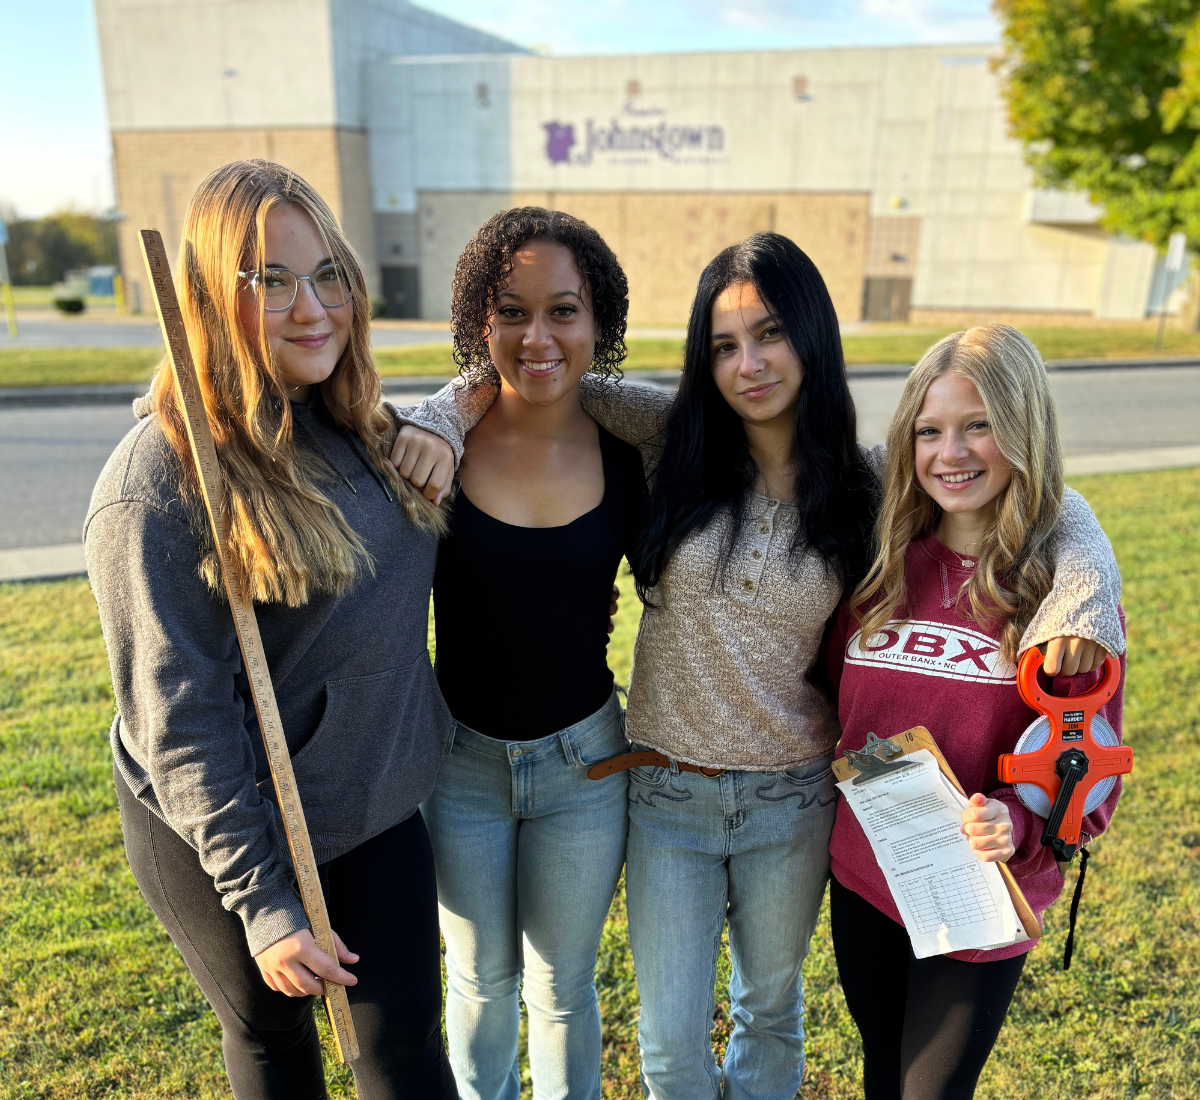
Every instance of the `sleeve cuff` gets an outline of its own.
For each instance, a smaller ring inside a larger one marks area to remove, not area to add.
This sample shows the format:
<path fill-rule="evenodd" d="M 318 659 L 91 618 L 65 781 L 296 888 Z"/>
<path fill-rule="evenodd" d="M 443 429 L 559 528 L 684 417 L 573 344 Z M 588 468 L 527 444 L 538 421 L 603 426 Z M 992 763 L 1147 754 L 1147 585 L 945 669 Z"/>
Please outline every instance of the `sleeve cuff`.
<path fill-rule="evenodd" d="M 421 429 L 437 436 L 450 445 L 454 454 L 455 470 L 460 463 L 464 448 L 463 443 L 458 436 L 432 421 L 419 418 L 415 415 L 418 410 L 412 407 L 406 407 L 402 408 L 389 405 L 389 411 L 399 428 L 405 425 L 410 425 Z"/>
<path fill-rule="evenodd" d="M 251 955 L 256 955 L 277 941 L 297 931 L 310 927 L 301 899 L 291 883 L 279 883 L 271 887 L 253 891 L 238 898 L 232 908 L 243 922 Z"/>

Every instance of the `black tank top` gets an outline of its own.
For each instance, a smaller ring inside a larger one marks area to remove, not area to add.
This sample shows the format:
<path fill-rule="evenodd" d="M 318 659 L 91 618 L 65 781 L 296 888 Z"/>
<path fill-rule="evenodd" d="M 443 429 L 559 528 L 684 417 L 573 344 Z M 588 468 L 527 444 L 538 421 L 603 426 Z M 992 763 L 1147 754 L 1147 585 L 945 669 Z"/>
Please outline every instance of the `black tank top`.
<path fill-rule="evenodd" d="M 601 504 L 568 524 L 550 528 L 527 528 L 504 523 L 479 510 L 460 489 L 454 502 L 449 529 L 440 546 L 434 582 L 436 629 L 436 677 L 453 717 L 473 730 L 503 740 L 533 740 L 569 727 L 602 707 L 612 692 L 613 676 L 607 665 L 607 626 L 611 589 L 621 558 L 633 549 L 646 516 L 646 490 L 639 452 L 599 428 L 605 490 Z"/>

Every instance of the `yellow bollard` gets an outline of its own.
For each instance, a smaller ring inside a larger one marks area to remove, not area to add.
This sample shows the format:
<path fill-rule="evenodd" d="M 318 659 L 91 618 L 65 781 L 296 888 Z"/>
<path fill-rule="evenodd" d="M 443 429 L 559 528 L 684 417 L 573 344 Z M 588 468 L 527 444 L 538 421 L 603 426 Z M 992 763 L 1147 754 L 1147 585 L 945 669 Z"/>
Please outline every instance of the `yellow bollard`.
<path fill-rule="evenodd" d="M 124 316 L 126 312 L 126 308 L 123 279 L 120 274 L 116 274 L 113 279 L 113 285 L 116 311 L 118 315 Z"/>
<path fill-rule="evenodd" d="M 15 340 L 18 336 L 18 330 L 11 282 L 5 281 L 2 285 L 3 299 L 9 337 Z"/>

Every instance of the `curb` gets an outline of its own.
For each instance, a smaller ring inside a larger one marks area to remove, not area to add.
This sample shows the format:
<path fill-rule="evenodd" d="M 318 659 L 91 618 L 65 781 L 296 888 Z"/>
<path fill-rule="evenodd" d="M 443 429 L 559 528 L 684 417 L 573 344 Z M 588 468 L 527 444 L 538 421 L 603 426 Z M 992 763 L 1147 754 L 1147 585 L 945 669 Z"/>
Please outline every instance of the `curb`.
<path fill-rule="evenodd" d="M 148 383 L 121 383 L 102 385 L 29 387 L 0 387 L 0 409 L 100 404 L 107 405 L 131 403 L 146 392 Z M 1200 356 L 1159 356 L 1146 358 L 1120 359 L 1070 359 L 1049 361 L 1046 365 L 1049 371 L 1087 371 L 1150 368 L 1184 368 L 1200 366 Z M 383 396 L 431 392 L 451 381 L 451 376 L 405 376 L 401 377 L 383 377 L 381 381 Z M 912 364 L 896 363 L 848 364 L 847 371 L 849 378 L 904 378 L 912 369 Z M 624 376 L 628 381 L 641 381 L 660 386 L 675 386 L 680 376 L 679 370 L 631 371 Z"/>
<path fill-rule="evenodd" d="M 0 409 L 92 405 L 122 405 L 131 403 L 148 392 L 149 382 L 74 386 L 22 387 L 0 388 Z M 439 389 L 452 379 L 438 376 L 413 376 L 409 377 L 381 379 L 383 397 L 413 393 L 428 393 Z"/>

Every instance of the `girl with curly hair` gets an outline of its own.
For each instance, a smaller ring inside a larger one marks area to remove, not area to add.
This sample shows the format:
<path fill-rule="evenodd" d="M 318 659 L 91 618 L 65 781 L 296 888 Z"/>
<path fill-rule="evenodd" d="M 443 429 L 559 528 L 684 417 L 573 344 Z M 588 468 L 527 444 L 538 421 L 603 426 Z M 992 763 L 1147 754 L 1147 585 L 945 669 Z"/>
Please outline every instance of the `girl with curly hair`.
<path fill-rule="evenodd" d="M 630 937 L 641 1000 L 639 1032 L 644 1090 L 655 1100 L 792 1100 L 801 1084 L 804 1060 L 802 965 L 826 887 L 836 792 L 830 766 L 839 733 L 836 708 L 815 680 L 826 623 L 868 567 L 881 454 L 859 449 L 835 309 L 816 266 L 792 240 L 764 232 L 722 251 L 703 271 L 691 309 L 679 393 L 585 377 L 582 407 L 604 427 L 638 446 L 652 483 L 647 528 L 631 560 L 645 606 L 636 643 L 626 722 L 631 751 L 616 755 L 600 772 L 629 777 L 626 893 Z M 1115 605 L 1106 598 L 1117 585 L 1112 551 L 1084 501 L 1074 494 L 1050 536 L 1057 581 L 1032 639 L 1092 634 L 1100 621 L 1104 644 L 1121 645 Z M 496 393 L 485 372 L 430 399 L 413 421 L 451 439 L 473 425 Z M 731 1031 L 722 1068 L 716 1065 L 711 1042 L 717 966 L 724 927 L 729 926 Z"/>
<path fill-rule="evenodd" d="M 536 1095 L 599 1100 L 601 1028 L 593 975 L 600 938 L 623 864 L 626 833 L 626 782 L 589 783 L 587 768 L 625 748 L 623 720 L 606 657 L 610 592 L 621 557 L 631 554 L 642 525 L 644 484 L 639 453 L 598 425 L 579 404 L 584 373 L 611 374 L 625 355 L 626 280 L 615 257 L 592 228 L 565 214 L 526 207 L 497 214 L 479 229 L 458 261 L 453 290 L 453 343 L 459 364 L 482 372 L 497 388 L 495 402 L 465 436 L 453 504 L 435 575 L 436 674 L 456 727 L 434 791 L 422 807 L 434 847 L 447 970 L 447 1030 L 451 1059 L 463 1100 L 518 1100 L 519 987 L 528 1011 L 530 1065 Z M 415 461 L 398 442 L 397 461 Z"/>

